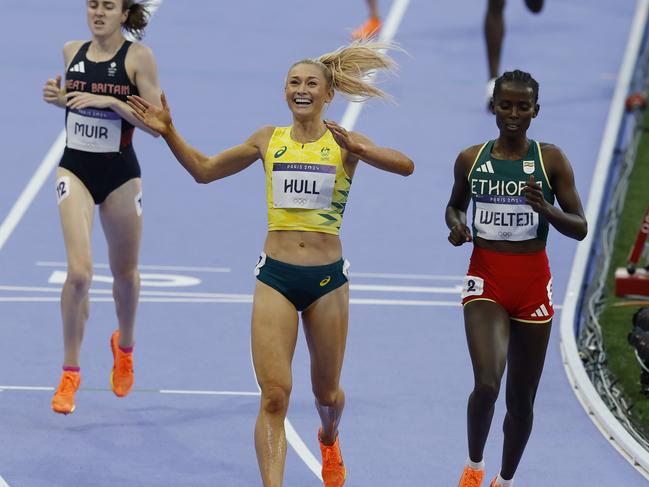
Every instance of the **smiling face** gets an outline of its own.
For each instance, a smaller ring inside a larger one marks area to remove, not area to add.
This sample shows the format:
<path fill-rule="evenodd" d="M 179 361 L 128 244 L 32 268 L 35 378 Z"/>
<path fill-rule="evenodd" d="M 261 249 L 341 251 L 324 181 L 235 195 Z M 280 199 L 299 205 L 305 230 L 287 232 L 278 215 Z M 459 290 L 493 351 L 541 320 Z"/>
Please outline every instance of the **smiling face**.
<path fill-rule="evenodd" d="M 109 37 L 117 32 L 120 32 L 122 25 L 128 17 L 128 11 L 123 11 L 123 0 L 87 0 L 87 22 L 94 37 Z"/>
<path fill-rule="evenodd" d="M 496 116 L 496 122 L 502 136 L 508 137 L 521 136 L 525 136 L 527 130 L 531 124 L 531 120 L 537 116 L 540 106 L 536 103 L 534 91 L 528 84 L 517 81 L 506 81 L 501 84 L 500 88 L 494 96 L 491 107 L 492 111 Z"/>
<path fill-rule="evenodd" d="M 325 105 L 333 99 L 334 93 L 333 89 L 326 80 L 323 70 L 318 64 L 300 63 L 293 66 L 290 70 L 287 76 L 285 88 L 285 97 L 290 110 L 295 118 L 306 120 L 307 119 L 317 119 L 321 118 Z"/>

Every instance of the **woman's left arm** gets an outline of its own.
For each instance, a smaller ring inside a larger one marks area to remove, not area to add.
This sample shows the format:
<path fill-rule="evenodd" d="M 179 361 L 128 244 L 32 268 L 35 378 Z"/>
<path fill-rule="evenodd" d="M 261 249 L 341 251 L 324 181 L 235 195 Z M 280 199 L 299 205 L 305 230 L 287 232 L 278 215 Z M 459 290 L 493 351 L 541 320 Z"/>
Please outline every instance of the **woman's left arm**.
<path fill-rule="evenodd" d="M 399 151 L 389 148 L 376 146 L 370 139 L 363 135 L 356 132 L 350 132 L 334 122 L 330 121 L 325 121 L 326 126 L 328 127 L 338 145 L 345 150 L 353 157 L 357 160 L 361 160 L 379 169 L 399 174 L 405 176 L 412 174 L 414 170 L 414 164 L 412 160 Z"/>
<path fill-rule="evenodd" d="M 541 189 L 535 182 L 532 175 L 523 192 L 528 204 L 537 212 L 543 215 L 553 227 L 566 236 L 579 240 L 583 240 L 587 234 L 588 228 L 581 201 L 576 188 L 573 170 L 567 158 L 558 147 L 548 144 L 543 144 L 542 151 L 548 176 L 560 208 L 550 205 L 543 197 Z"/>
<path fill-rule="evenodd" d="M 137 87 L 141 97 L 160 108 L 160 99 L 161 89 L 159 83 L 155 58 L 151 49 L 139 43 L 135 43 L 130 47 L 127 57 L 127 64 L 135 66 L 134 77 L 133 81 Z M 133 111 L 126 103 L 114 97 L 81 92 L 71 92 L 66 95 L 68 108 L 79 109 L 91 107 L 96 108 L 110 108 L 128 122 L 155 137 L 160 135 L 138 120 Z"/>

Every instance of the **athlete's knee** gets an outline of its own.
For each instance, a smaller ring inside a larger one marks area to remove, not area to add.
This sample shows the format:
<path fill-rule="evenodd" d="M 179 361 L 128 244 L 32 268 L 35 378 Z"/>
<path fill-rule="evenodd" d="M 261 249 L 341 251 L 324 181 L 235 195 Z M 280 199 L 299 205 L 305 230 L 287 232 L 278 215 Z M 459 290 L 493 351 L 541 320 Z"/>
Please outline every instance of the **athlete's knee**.
<path fill-rule="evenodd" d="M 276 385 L 272 386 L 262 387 L 261 400 L 261 408 L 264 412 L 272 414 L 281 414 L 285 415 L 288 409 L 289 400 L 291 391 L 290 387 Z"/>
<path fill-rule="evenodd" d="M 92 269 L 88 266 L 70 266 L 67 271 L 66 284 L 74 289 L 75 292 L 84 293 L 88 291 L 91 285 L 92 277 Z"/>
<path fill-rule="evenodd" d="M 507 412 L 513 419 L 525 421 L 533 417 L 534 399 L 534 394 L 522 392 L 523 393 L 511 393 L 507 394 L 506 403 Z"/>
<path fill-rule="evenodd" d="M 331 407 L 335 406 L 339 403 L 344 391 L 338 387 L 334 388 L 318 388 L 314 387 L 313 391 L 317 404 L 321 406 L 327 407 Z"/>
<path fill-rule="evenodd" d="M 472 400 L 477 401 L 481 404 L 486 405 L 491 405 L 495 403 L 498 397 L 499 391 L 499 384 L 494 381 L 486 381 L 482 382 L 476 383 L 471 395 Z"/>
<path fill-rule="evenodd" d="M 119 286 L 127 286 L 132 287 L 140 284 L 140 275 L 138 269 L 135 267 L 122 269 L 113 270 L 113 276 L 115 283 Z"/>
<path fill-rule="evenodd" d="M 491 14 L 502 14 L 503 11 L 505 6 L 505 0 L 488 0 L 488 12 Z"/>

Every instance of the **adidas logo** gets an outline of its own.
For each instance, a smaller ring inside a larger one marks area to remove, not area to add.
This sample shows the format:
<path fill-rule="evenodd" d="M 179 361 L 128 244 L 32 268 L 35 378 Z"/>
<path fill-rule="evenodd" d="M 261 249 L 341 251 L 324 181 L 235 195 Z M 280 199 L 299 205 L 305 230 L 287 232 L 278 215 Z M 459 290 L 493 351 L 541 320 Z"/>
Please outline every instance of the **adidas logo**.
<path fill-rule="evenodd" d="M 548 317 L 549 313 L 547 309 L 543 303 L 535 312 L 531 314 L 531 317 Z"/>
<path fill-rule="evenodd" d="M 84 61 L 81 61 L 74 65 L 75 66 L 70 67 L 69 72 L 76 72 L 85 73 L 85 68 Z"/>
<path fill-rule="evenodd" d="M 493 165 L 492 167 L 491 161 L 486 161 L 488 162 L 484 163 L 476 169 L 476 172 L 490 173 L 493 174 L 494 172 Z"/>

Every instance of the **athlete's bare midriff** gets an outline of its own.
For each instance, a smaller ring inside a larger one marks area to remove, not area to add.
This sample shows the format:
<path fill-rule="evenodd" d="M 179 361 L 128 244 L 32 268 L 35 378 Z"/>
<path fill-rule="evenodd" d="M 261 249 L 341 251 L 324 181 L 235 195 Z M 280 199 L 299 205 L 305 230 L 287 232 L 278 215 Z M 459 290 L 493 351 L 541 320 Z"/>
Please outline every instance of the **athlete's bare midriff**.
<path fill-rule="evenodd" d="M 530 253 L 544 250 L 546 246 L 546 241 L 538 239 L 534 239 L 523 241 L 505 241 L 487 240 L 477 236 L 474 241 L 474 246 L 497 252 L 512 253 Z"/>
<path fill-rule="evenodd" d="M 319 232 L 276 230 L 268 232 L 264 247 L 264 251 L 269 257 L 286 263 L 309 266 L 314 265 L 323 265 L 338 261 L 342 256 L 342 248 L 339 236 Z"/>

